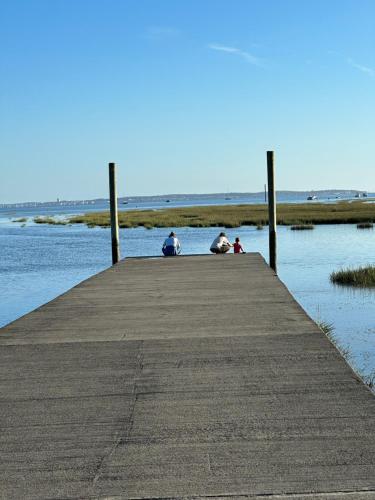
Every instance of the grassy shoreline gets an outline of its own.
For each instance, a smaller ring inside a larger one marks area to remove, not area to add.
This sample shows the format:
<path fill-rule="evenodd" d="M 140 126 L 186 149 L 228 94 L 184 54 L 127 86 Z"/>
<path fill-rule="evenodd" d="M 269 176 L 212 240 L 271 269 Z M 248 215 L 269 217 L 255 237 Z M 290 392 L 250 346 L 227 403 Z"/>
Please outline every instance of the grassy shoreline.
<path fill-rule="evenodd" d="M 259 226 L 268 225 L 268 210 L 266 204 L 260 205 L 237 205 L 184 207 L 153 210 L 137 210 L 119 211 L 119 226 L 123 228 L 144 227 L 148 229 L 155 227 L 222 227 L 231 228 L 249 225 Z M 341 202 L 334 204 L 315 203 L 293 204 L 278 204 L 278 224 L 284 225 L 343 224 L 349 223 L 354 224 L 375 222 L 375 204 L 353 201 L 355 202 Z M 85 224 L 90 227 L 110 227 L 110 221 L 109 210 L 105 212 L 94 212 L 68 217 L 66 222 L 72 224 Z M 46 224 L 54 224 L 53 219 L 47 218 Z M 41 223 L 41 217 L 37 221 Z"/>

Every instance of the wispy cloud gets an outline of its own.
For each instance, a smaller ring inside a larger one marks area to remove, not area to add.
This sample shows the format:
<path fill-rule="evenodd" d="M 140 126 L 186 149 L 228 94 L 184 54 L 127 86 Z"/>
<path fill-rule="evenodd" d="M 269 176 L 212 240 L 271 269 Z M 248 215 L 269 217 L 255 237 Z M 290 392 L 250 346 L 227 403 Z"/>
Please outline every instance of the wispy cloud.
<path fill-rule="evenodd" d="M 359 64 L 354 61 L 350 58 L 348 58 L 347 61 L 349 65 L 353 67 L 366 74 L 372 78 L 375 78 L 375 69 L 362 65 Z"/>
<path fill-rule="evenodd" d="M 179 36 L 181 33 L 181 31 L 177 29 L 172 27 L 162 26 L 152 26 L 148 28 L 146 33 L 146 37 L 154 40 L 158 40 L 168 38 L 173 38 Z"/>
<path fill-rule="evenodd" d="M 258 66 L 263 66 L 261 59 L 248 52 L 238 48 L 214 43 L 207 45 L 210 49 L 223 52 L 241 57 L 249 63 Z"/>

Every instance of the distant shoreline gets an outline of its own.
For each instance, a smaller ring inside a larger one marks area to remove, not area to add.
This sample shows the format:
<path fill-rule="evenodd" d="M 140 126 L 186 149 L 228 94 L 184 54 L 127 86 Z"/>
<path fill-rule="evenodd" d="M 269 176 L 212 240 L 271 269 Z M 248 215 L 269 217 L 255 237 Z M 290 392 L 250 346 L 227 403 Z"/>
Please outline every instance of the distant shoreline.
<path fill-rule="evenodd" d="M 244 198 L 255 199 L 264 199 L 265 194 L 263 190 L 256 192 L 236 192 L 191 194 L 170 194 L 158 195 L 136 196 L 122 196 L 118 197 L 119 203 L 133 203 L 173 201 L 193 200 L 230 199 Z M 326 189 L 328 190 L 304 190 L 300 191 L 286 190 L 280 190 L 276 192 L 277 197 L 282 198 L 286 197 L 301 200 L 306 200 L 308 196 L 312 195 L 323 200 L 340 198 L 349 199 L 368 192 L 365 190 Z M 7 209 L 29 207 L 60 206 L 78 206 L 93 205 L 107 202 L 109 198 L 96 198 L 94 199 L 68 200 L 58 199 L 54 201 L 28 201 L 9 203 L 0 203 L 0 209 Z"/>

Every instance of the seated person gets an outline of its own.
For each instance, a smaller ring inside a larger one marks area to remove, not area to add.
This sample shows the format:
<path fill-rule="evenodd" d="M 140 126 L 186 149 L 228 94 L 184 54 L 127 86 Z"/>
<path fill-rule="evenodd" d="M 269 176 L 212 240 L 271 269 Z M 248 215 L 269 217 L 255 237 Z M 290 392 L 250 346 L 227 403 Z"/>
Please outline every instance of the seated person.
<path fill-rule="evenodd" d="M 215 238 L 215 239 L 211 245 L 210 250 L 213 253 L 217 254 L 224 253 L 228 252 L 231 247 L 233 246 L 229 241 L 226 236 L 224 232 L 221 232 L 217 238 Z"/>
<path fill-rule="evenodd" d="M 240 242 L 240 238 L 238 237 L 235 238 L 235 243 L 233 245 L 234 249 L 234 253 L 246 253 L 243 248 L 241 243 Z"/>
<path fill-rule="evenodd" d="M 164 242 L 162 249 L 164 256 L 173 256 L 178 255 L 181 251 L 181 245 L 174 232 L 171 232 L 169 236 Z"/>

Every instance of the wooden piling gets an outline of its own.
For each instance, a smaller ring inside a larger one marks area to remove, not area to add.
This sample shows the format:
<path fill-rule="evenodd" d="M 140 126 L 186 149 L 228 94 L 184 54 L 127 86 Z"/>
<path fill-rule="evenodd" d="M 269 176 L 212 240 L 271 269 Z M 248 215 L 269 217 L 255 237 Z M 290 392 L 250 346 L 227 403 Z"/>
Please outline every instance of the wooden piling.
<path fill-rule="evenodd" d="M 275 195 L 274 174 L 274 151 L 267 151 L 267 166 L 268 188 L 268 201 L 269 223 L 269 265 L 275 272 L 277 275 L 277 245 L 276 226 L 277 222 L 276 213 L 276 199 Z"/>
<path fill-rule="evenodd" d="M 115 163 L 109 163 L 109 181 L 110 203 L 111 234 L 112 244 L 112 263 L 115 264 L 120 260 L 119 233 L 118 218 L 117 195 L 116 182 L 116 168 Z"/>

